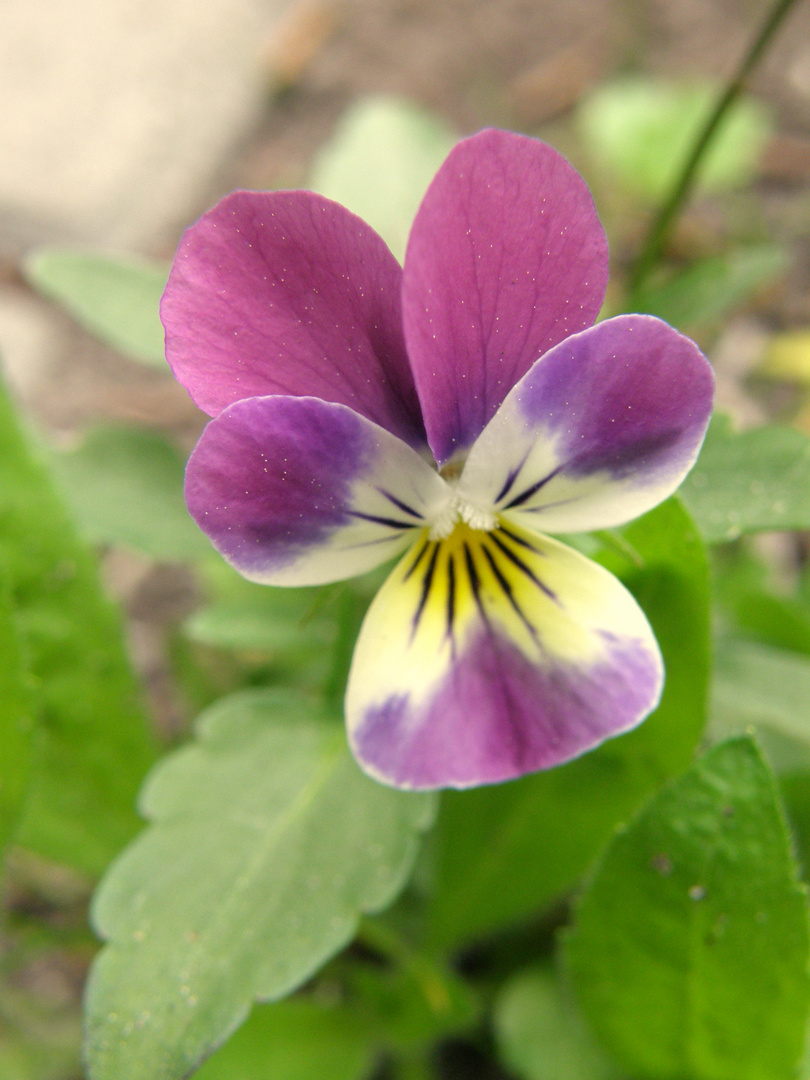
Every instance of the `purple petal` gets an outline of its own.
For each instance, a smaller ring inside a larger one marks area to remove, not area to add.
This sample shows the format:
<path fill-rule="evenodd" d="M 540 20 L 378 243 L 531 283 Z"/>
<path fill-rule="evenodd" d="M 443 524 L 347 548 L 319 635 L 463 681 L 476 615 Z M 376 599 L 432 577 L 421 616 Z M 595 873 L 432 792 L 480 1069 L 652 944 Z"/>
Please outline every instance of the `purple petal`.
<path fill-rule="evenodd" d="M 586 185 L 573 168 L 550 147 L 532 138 L 488 129 L 456 146 L 430 186 L 416 217 L 406 255 L 403 282 L 403 313 L 406 339 L 431 447 L 440 463 L 472 444 L 508 393 L 539 356 L 571 334 L 592 325 L 602 305 L 608 274 L 607 242 Z"/>
<path fill-rule="evenodd" d="M 168 360 L 176 376 L 203 410 L 214 416 L 235 400 L 273 394 L 312 396 L 344 404 L 415 445 L 424 445 L 424 428 L 402 337 L 400 303 L 401 269 L 379 235 L 342 206 L 309 192 L 254 193 L 241 191 L 230 194 L 186 232 L 175 259 L 161 307 Z"/>
<path fill-rule="evenodd" d="M 711 367 L 696 345 L 666 324 L 650 316 L 628 315 L 611 319 L 570 338 L 543 356 L 509 395 L 470 453 L 460 479 L 460 490 L 471 499 L 536 530 L 565 532 L 613 527 L 645 512 L 670 495 L 679 485 L 697 457 L 711 413 L 714 383 Z"/>
<path fill-rule="evenodd" d="M 208 425 L 189 461 L 186 474 L 186 498 L 190 513 L 218 550 L 245 577 L 262 583 L 284 585 L 314 585 L 360 574 L 399 554 L 447 497 L 445 483 L 414 450 L 382 428 L 344 406 L 311 398 L 281 396 L 245 399 L 230 406 Z"/>
<path fill-rule="evenodd" d="M 462 529 L 460 537 L 408 553 L 394 570 L 368 612 L 356 648 L 347 691 L 346 714 L 352 748 L 361 765 L 375 778 L 402 788 L 464 787 L 498 782 L 563 763 L 639 723 L 657 702 L 663 681 L 660 654 L 647 621 L 631 596 L 610 573 L 561 544 L 520 530 L 498 529 L 486 535 Z"/>

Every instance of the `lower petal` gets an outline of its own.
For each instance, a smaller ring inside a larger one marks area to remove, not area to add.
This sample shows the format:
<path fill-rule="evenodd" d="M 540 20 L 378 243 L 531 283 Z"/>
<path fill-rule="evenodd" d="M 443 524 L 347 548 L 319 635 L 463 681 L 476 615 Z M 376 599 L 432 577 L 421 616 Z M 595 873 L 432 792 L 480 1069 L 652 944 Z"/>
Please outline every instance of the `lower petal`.
<path fill-rule="evenodd" d="M 347 407 L 313 398 L 277 396 L 244 399 L 231 405 L 207 426 L 187 465 L 185 491 L 190 513 L 221 554 L 245 577 L 267 585 L 316 585 L 360 574 L 398 555 L 446 497 L 446 483 L 409 445 Z"/>
<path fill-rule="evenodd" d="M 355 651 L 346 698 L 347 725 L 354 753 L 365 770 L 379 780 L 403 788 L 467 787 L 503 781 L 560 764 L 637 725 L 656 706 L 664 679 L 660 653 L 645 616 L 627 590 L 603 568 L 559 542 L 504 524 L 489 533 L 459 525 L 447 540 L 432 541 L 426 532 L 395 568 L 368 611 Z"/>

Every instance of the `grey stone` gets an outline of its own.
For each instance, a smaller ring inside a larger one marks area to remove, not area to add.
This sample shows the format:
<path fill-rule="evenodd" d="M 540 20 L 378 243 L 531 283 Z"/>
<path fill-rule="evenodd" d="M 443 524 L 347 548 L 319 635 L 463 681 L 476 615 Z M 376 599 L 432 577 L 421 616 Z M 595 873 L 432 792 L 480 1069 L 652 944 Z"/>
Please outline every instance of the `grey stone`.
<path fill-rule="evenodd" d="M 69 240 L 112 247 L 146 248 L 180 225 L 205 196 L 218 165 L 256 123 L 265 93 L 261 54 L 291 0 L 69 0 L 1 0 L 0 27 L 0 241 L 8 257 L 35 243 Z"/>

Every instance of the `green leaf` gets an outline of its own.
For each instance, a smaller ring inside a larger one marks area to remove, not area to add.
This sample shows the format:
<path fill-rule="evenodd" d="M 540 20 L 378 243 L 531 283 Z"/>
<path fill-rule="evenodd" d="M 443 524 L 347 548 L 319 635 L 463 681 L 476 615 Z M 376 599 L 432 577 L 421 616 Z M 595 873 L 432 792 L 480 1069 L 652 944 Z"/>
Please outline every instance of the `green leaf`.
<path fill-rule="evenodd" d="M 240 579 L 231 581 L 231 573 L 222 573 L 215 567 L 215 579 L 224 585 L 226 595 L 198 609 L 185 623 L 185 631 L 194 641 L 225 648 L 265 651 L 290 658 L 316 651 L 320 654 L 330 650 L 335 637 L 334 619 L 325 614 L 326 592 L 321 587 L 294 589 L 259 585 Z"/>
<path fill-rule="evenodd" d="M 770 774 L 752 740 L 741 737 L 714 748 L 681 778 L 659 794 L 627 829 L 615 838 L 582 901 L 567 946 L 568 962 L 582 1008 L 598 1034 L 627 1068 L 655 1080 L 792 1080 L 802 1051 L 808 1010 L 808 935 L 806 897 L 798 882 L 786 827 Z"/>
<path fill-rule="evenodd" d="M 457 138 L 431 114 L 409 102 L 389 97 L 372 97 L 358 100 L 345 114 L 333 138 L 322 149 L 311 174 L 309 186 L 315 191 L 344 205 L 366 221 L 383 237 L 395 255 L 402 261 L 411 224 L 428 185 Z"/>
<path fill-rule="evenodd" d="M 758 287 L 779 277 L 788 266 L 785 250 L 775 245 L 763 244 L 735 250 L 725 254 L 699 260 L 661 283 L 647 287 L 630 297 L 627 304 L 627 310 L 654 315 L 677 327 L 689 328 L 716 320 L 730 309 L 746 300 Z"/>
<path fill-rule="evenodd" d="M 311 717 L 311 707 L 299 698 L 255 691 L 228 698 L 207 712 L 199 724 L 199 741 L 171 756 L 154 771 L 143 793 L 142 810 L 155 823 L 115 862 L 96 899 L 94 917 L 101 936 L 111 939 L 94 966 L 87 999 L 87 1053 L 92 1080 L 172 1080 L 185 1076 L 244 1019 L 254 999 L 275 999 L 292 991 L 354 937 L 360 914 L 384 909 L 405 884 L 417 849 L 417 833 L 431 823 L 434 800 L 428 796 L 408 794 L 381 786 L 362 774 L 349 754 L 341 727 Z"/>
<path fill-rule="evenodd" d="M 18 822 L 30 781 L 34 750 L 34 704 L 29 672 L 24 660 L 22 647 L 11 599 L 10 586 L 4 565 L 0 562 L 0 857 Z"/>
<path fill-rule="evenodd" d="M 189 516 L 183 497 L 184 459 L 170 443 L 157 433 L 138 428 L 97 428 L 87 433 L 78 449 L 55 456 L 55 471 L 83 534 L 95 543 L 126 546 L 157 559 L 182 560 L 211 554 L 211 545 Z"/>
<path fill-rule="evenodd" d="M 718 604 L 724 618 L 739 635 L 781 648 L 810 655 L 810 602 L 801 595 L 801 586 L 795 596 L 786 595 L 771 584 L 769 567 L 757 558 L 749 545 L 737 544 L 714 548 L 713 573 Z"/>
<path fill-rule="evenodd" d="M 35 251 L 27 260 L 23 269 L 32 286 L 62 307 L 86 329 L 130 358 L 157 367 L 165 367 L 163 330 L 159 318 L 159 304 L 168 274 L 168 265 L 131 256 L 114 256 L 63 248 L 46 248 Z"/>
<path fill-rule="evenodd" d="M 796 430 L 777 426 L 768 426 L 736 433 L 732 429 L 729 419 L 720 415 L 713 420 L 698 461 L 680 490 L 680 494 L 707 542 L 716 543 L 733 540 L 742 534 L 752 532 L 810 528 L 810 439 Z"/>
<path fill-rule="evenodd" d="M 538 968 L 525 970 L 516 975 L 502 988 L 495 1003 L 494 1024 L 500 1058 L 511 1071 L 525 1080 L 616 1080 L 621 1074 L 600 1049 L 579 1014 L 575 1003 L 550 971 Z"/>
<path fill-rule="evenodd" d="M 639 78 L 603 85 L 584 101 L 579 110 L 578 120 L 581 133 L 594 156 L 624 182 L 628 190 L 653 203 L 660 201 L 670 190 L 682 171 L 686 160 L 716 101 L 718 89 L 706 85 L 680 85 Z M 742 186 L 751 179 L 770 130 L 769 116 L 763 105 L 752 99 L 742 99 L 732 107 L 716 132 L 697 173 L 698 187 L 705 191 L 719 191 Z"/>
<path fill-rule="evenodd" d="M 256 1006 L 245 1024 L 194 1074 L 195 1080 L 315 1080 L 361 1080 L 369 1074 L 375 1058 L 375 1039 L 365 1023 L 351 1010 L 332 1004 L 322 1004 L 310 998 L 297 997 L 270 1005 Z"/>
<path fill-rule="evenodd" d="M 754 642 L 721 640 L 716 651 L 716 668 L 713 689 L 712 731 L 715 736 L 741 732 L 753 725 L 757 726 L 770 761 L 779 771 L 795 769 L 799 764 L 810 768 L 810 657 Z"/>
<path fill-rule="evenodd" d="M 103 595 L 93 554 L 76 536 L 70 519 L 42 463 L 33 453 L 7 396 L 0 389 L 0 563 L 6 567 L 22 645 L 33 677 L 34 704 L 39 725 L 31 784 L 16 840 L 50 858 L 95 875 L 139 827 L 133 804 L 137 789 L 155 754 L 139 701 L 139 690 L 126 656 L 119 613 Z"/>
<path fill-rule="evenodd" d="M 639 728 L 562 767 L 499 786 L 444 794 L 435 839 L 435 890 L 429 914 L 431 938 L 437 945 L 452 946 L 537 912 L 575 883 L 606 843 L 617 823 L 626 819 L 663 780 L 685 768 L 705 725 L 709 666 L 709 586 L 705 550 L 684 509 L 673 499 L 619 532 L 616 550 L 604 558 L 613 572 L 620 572 L 648 615 L 663 652 L 667 673 L 663 697 L 658 709 Z M 640 565 L 628 560 L 625 548 Z"/>

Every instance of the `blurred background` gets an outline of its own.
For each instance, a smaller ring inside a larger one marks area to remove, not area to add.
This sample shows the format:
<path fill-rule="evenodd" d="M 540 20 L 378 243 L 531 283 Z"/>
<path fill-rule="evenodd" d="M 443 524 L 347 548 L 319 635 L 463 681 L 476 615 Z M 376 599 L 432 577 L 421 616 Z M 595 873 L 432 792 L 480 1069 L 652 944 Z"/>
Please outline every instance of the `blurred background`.
<path fill-rule="evenodd" d="M 362 207 L 373 172 L 392 124 L 391 168 L 410 173 L 393 98 L 418 107 L 435 148 L 489 124 L 527 132 L 550 141 L 576 164 L 590 185 L 611 241 L 613 279 L 607 310 L 623 310 L 628 272 L 657 206 L 720 86 L 732 75 L 770 8 L 761 0 L 289 0 L 4 0 L 0 12 L 0 364 L 13 394 L 46 443 L 69 459 L 91 427 L 125 425 L 166 437 L 180 457 L 190 449 L 205 420 L 158 359 L 107 344 L 66 312 L 71 307 L 41 251 L 68 248 L 146 259 L 157 286 L 184 228 L 226 192 L 239 187 L 262 189 L 314 186 Z M 744 426 L 776 418 L 810 433 L 810 4 L 797 4 L 750 81 L 748 96 L 667 243 L 663 280 L 653 275 L 634 299 L 697 338 L 717 367 L 720 405 Z M 161 733 L 171 739 L 181 734 L 210 691 L 183 684 L 173 631 L 200 603 L 200 583 L 173 558 L 110 541 L 99 497 L 98 454 L 63 470 L 65 490 L 90 538 L 104 546 L 104 580 L 127 611 L 131 648 Z M 15 986 L 40 999 L 50 1032 L 64 1020 L 67 1044 L 75 1042 L 75 1015 L 88 953 L 49 951 L 17 970 Z M 84 924 L 87 884 L 32 864 L 19 870 L 7 904 L 69 927 Z M 132 489 L 133 529 L 138 525 L 138 490 Z"/>

